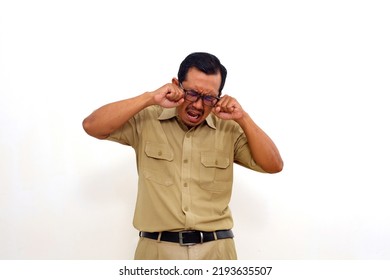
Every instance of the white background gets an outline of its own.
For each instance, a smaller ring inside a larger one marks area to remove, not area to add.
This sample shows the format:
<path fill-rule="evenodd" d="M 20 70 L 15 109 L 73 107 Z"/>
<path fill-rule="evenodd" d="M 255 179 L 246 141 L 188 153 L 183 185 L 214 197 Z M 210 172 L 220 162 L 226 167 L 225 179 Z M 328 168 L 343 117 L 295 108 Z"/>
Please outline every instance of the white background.
<path fill-rule="evenodd" d="M 179 65 L 186 55 L 194 51 L 206 51 L 217 55 L 229 71 L 224 93 L 235 96 L 244 108 L 273 139 L 279 148 L 285 163 L 283 173 L 266 176 L 237 166 L 231 207 L 234 215 L 237 250 L 240 259 L 390 259 L 389 155 L 389 114 L 388 104 L 390 69 L 390 11 L 385 1 L 332 1 L 212 1 L 208 0 L 192 1 L 90 1 L 86 0 L 44 1 L 0 0 L 0 259 L 132 259 L 138 233 L 132 227 L 137 178 L 133 149 L 118 144 L 94 139 L 85 134 L 81 125 L 83 119 L 101 105 L 156 89 L 176 76 Z"/>

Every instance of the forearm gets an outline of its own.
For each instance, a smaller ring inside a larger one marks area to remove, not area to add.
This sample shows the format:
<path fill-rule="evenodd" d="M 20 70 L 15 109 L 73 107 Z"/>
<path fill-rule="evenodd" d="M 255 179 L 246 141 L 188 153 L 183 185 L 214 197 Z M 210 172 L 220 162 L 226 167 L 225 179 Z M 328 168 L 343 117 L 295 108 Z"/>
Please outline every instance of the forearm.
<path fill-rule="evenodd" d="M 96 110 L 86 118 L 84 119 L 83 123 L 83 127 L 86 132 L 90 135 L 99 139 L 103 139 L 107 138 L 110 134 L 122 126 L 132 117 L 143 109 L 153 104 L 152 102 L 152 98 L 150 93 L 145 93 L 138 96 L 124 100 L 111 103 L 103 106 Z"/>
<path fill-rule="evenodd" d="M 251 118 L 247 113 L 244 113 L 242 118 L 236 120 L 243 130 L 247 138 L 251 154 L 255 162 L 265 171 L 269 173 L 275 173 L 280 172 L 283 168 L 283 161 L 278 150 L 276 146 L 272 140 Z"/>

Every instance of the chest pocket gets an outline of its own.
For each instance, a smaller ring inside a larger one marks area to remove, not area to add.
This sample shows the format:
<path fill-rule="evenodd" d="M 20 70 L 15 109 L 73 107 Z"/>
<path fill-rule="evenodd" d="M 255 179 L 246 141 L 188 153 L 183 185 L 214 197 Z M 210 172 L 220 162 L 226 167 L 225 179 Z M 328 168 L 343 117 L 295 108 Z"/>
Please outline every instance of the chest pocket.
<path fill-rule="evenodd" d="M 226 184 L 232 180 L 232 175 L 231 162 L 227 154 L 217 151 L 201 152 L 200 180 L 202 188 L 212 191 L 224 191 L 231 184 Z"/>
<path fill-rule="evenodd" d="M 173 159 L 173 153 L 171 149 L 168 144 L 156 143 L 147 142 L 145 148 L 145 152 L 148 157 L 151 158 L 163 160 L 172 161 Z"/>
<path fill-rule="evenodd" d="M 168 186 L 173 184 L 173 180 L 171 179 L 173 175 L 171 173 L 173 169 L 172 162 L 174 158 L 173 152 L 171 148 L 168 144 L 147 142 L 144 150 L 146 155 L 143 159 L 142 167 L 145 178 L 159 184 Z"/>

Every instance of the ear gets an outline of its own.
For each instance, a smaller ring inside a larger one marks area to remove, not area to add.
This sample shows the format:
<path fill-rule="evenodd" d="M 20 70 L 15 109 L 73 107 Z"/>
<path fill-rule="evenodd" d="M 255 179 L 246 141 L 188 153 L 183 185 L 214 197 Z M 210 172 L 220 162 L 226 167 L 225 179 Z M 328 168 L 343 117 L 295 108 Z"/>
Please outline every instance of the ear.
<path fill-rule="evenodd" d="M 179 80 L 176 78 L 172 78 L 172 83 L 176 85 L 177 86 L 179 86 Z"/>

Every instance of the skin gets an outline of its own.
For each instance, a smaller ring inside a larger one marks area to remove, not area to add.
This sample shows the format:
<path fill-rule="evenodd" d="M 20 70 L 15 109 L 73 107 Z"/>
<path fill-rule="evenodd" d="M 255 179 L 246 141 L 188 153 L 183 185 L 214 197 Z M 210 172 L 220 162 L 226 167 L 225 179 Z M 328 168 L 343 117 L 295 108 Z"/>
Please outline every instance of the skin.
<path fill-rule="evenodd" d="M 189 89 L 193 90 L 203 95 L 210 95 L 218 98 L 218 92 L 219 86 L 221 82 L 221 78 L 219 74 L 213 75 L 207 75 L 200 71 L 195 68 L 192 68 L 188 71 L 186 80 L 182 84 L 183 88 L 188 90 Z M 204 105 L 202 100 L 200 97 L 196 102 L 192 102 L 184 100 L 182 104 L 178 106 L 178 115 L 181 120 L 185 124 L 190 128 L 198 125 L 204 121 L 214 108 Z M 176 86 L 179 86 L 179 82 L 175 77 L 172 81 Z M 184 98 L 182 91 L 178 96 L 178 98 Z M 190 117 L 193 115 L 199 116 L 198 118 Z"/>
<path fill-rule="evenodd" d="M 204 105 L 202 99 L 195 102 L 189 102 L 184 99 L 184 91 L 180 88 L 179 81 L 174 77 L 171 82 L 151 92 L 146 92 L 135 97 L 105 105 L 95 111 L 83 121 L 83 127 L 88 134 L 99 139 L 105 139 L 113 132 L 119 128 L 138 112 L 151 105 L 158 105 L 165 108 L 170 108 L 177 107 L 178 116 L 185 125 L 190 128 L 194 127 L 202 123 L 210 113 L 214 113 L 218 117 L 224 120 L 232 120 L 237 122 L 241 127 L 246 135 L 253 159 L 265 171 L 269 173 L 275 173 L 280 172 L 283 168 L 283 162 L 277 148 L 271 139 L 252 119 L 243 109 L 236 99 L 228 95 L 223 95 L 214 108 Z M 207 95 L 218 96 L 218 92 L 221 81 L 221 77 L 219 73 L 214 75 L 208 75 L 200 71 L 195 68 L 191 68 L 188 72 L 185 80 L 182 84 L 183 88 L 187 90 L 191 89 L 203 95 Z"/>

